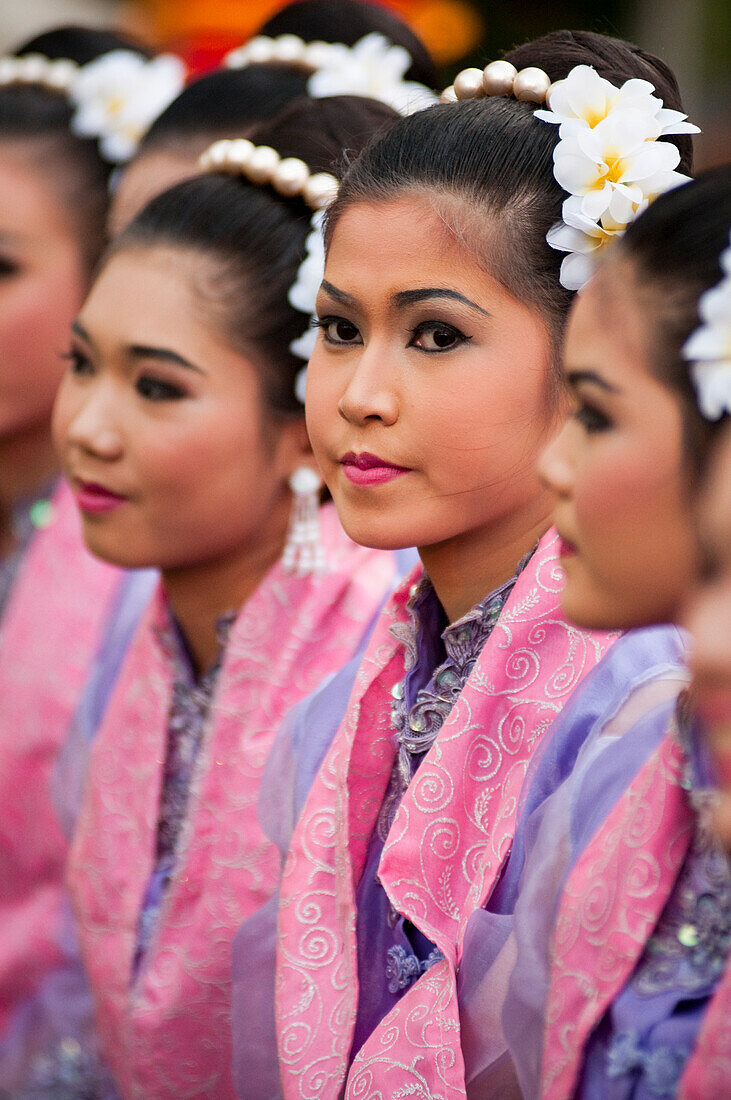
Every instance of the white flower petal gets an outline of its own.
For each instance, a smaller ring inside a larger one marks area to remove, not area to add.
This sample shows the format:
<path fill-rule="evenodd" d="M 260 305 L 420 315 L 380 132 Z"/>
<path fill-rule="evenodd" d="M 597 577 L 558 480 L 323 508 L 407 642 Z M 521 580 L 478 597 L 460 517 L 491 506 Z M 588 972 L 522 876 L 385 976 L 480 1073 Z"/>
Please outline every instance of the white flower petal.
<path fill-rule="evenodd" d="M 595 264 L 590 256 L 579 253 L 572 253 L 564 258 L 561 265 L 560 276 L 560 283 L 567 289 L 574 291 L 580 290 L 591 278 L 595 269 Z"/>
<path fill-rule="evenodd" d="M 722 415 L 731 413 L 731 361 L 705 362 L 694 363 L 690 369 L 697 393 L 699 407 L 703 416 L 714 421 L 719 419 Z"/>

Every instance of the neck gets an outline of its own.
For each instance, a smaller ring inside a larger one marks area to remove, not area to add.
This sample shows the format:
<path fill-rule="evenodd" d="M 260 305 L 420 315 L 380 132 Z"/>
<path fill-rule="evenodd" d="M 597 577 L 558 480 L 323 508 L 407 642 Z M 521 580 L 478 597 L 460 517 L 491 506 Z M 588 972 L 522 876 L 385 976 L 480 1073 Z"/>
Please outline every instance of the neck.
<path fill-rule="evenodd" d="M 52 478 L 58 469 L 58 462 L 53 447 L 49 427 L 47 423 L 12 436 L 0 439 L 0 558 L 13 549 L 12 516 L 16 505 L 22 500 L 38 493 Z"/>
<path fill-rule="evenodd" d="M 552 499 L 548 494 L 541 493 L 518 513 L 513 513 L 501 520 L 492 522 L 486 527 L 467 532 L 443 542 L 419 549 L 420 558 L 450 622 L 455 622 L 489 594 L 512 577 L 521 558 L 531 551 L 550 526 Z"/>
<path fill-rule="evenodd" d="M 231 611 L 238 612 L 251 596 L 281 555 L 286 537 L 289 512 L 289 499 L 283 508 L 276 510 L 271 516 L 264 536 L 258 533 L 256 542 L 214 561 L 162 571 L 162 581 L 171 611 L 186 640 L 197 676 L 210 668 L 218 657 L 220 646 L 217 633 L 217 625 L 220 618 Z"/>

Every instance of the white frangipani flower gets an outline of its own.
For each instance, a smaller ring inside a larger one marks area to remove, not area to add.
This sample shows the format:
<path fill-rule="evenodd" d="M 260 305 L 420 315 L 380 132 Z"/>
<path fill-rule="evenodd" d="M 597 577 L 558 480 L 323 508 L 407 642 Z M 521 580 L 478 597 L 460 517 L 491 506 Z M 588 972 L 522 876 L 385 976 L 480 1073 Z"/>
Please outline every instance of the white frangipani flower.
<path fill-rule="evenodd" d="M 654 118 L 659 128 L 657 136 L 672 134 L 700 132 L 698 127 L 686 121 L 688 117 L 680 112 L 665 108 L 661 100 L 653 94 L 655 90 L 651 82 L 636 78 L 628 80 L 619 89 L 600 76 L 590 65 L 579 65 L 574 67 L 566 78 L 552 83 L 550 91 L 550 110 L 535 111 L 535 117 L 547 122 L 567 127 L 565 132 L 571 132 L 577 125 L 592 129 L 600 123 L 617 107 L 635 109 Z"/>
<path fill-rule="evenodd" d="M 70 98 L 76 109 L 71 124 L 74 131 L 81 136 L 98 138 L 102 155 L 114 164 L 124 162 L 133 155 L 141 138 L 154 120 L 183 89 L 185 78 L 185 67 L 182 60 L 172 55 L 161 55 L 149 60 L 132 50 L 113 50 L 81 68 L 70 92 Z"/>
<path fill-rule="evenodd" d="M 717 420 L 725 414 L 731 413 L 731 235 L 729 245 L 721 255 L 720 259 L 723 275 L 718 284 L 701 295 L 698 306 L 701 323 L 684 345 L 683 352 L 684 358 L 692 363 L 691 372 L 697 393 L 699 407 L 703 416 L 710 420 Z"/>
<path fill-rule="evenodd" d="M 318 210 L 313 215 L 311 221 L 311 230 L 305 241 L 305 256 L 298 270 L 297 276 L 288 293 L 288 299 L 293 308 L 306 314 L 312 321 L 316 315 L 315 303 L 324 274 L 325 264 L 325 253 L 323 232 L 324 210 Z M 304 333 L 290 343 L 290 351 L 296 356 L 308 361 L 313 353 L 316 341 L 317 333 L 314 327 L 309 327 Z M 296 395 L 303 404 L 306 379 L 306 367 L 297 375 L 296 386 Z"/>
<path fill-rule="evenodd" d="M 307 91 L 314 98 L 345 94 L 360 95 L 380 100 L 403 114 L 409 114 L 437 103 L 436 95 L 419 82 L 403 80 L 412 63 L 412 58 L 406 49 L 392 43 L 382 35 L 374 32 L 365 36 L 350 48 L 344 48 L 342 53 L 329 55 L 308 80 Z"/>
<path fill-rule="evenodd" d="M 551 247 L 570 253 L 562 263 L 560 281 L 567 289 L 579 289 L 590 276 L 597 252 L 619 234 L 658 195 L 689 180 L 676 170 L 681 154 L 674 143 L 657 140 L 667 134 L 699 132 L 681 113 L 664 108 L 649 82 L 637 79 L 627 81 L 618 89 L 587 65 L 578 65 L 563 79 L 550 86 L 550 111 L 537 110 L 534 117 L 559 126 L 559 141 L 554 151 L 554 176 L 570 197 L 563 203 L 563 221 L 551 229 L 546 238 Z"/>

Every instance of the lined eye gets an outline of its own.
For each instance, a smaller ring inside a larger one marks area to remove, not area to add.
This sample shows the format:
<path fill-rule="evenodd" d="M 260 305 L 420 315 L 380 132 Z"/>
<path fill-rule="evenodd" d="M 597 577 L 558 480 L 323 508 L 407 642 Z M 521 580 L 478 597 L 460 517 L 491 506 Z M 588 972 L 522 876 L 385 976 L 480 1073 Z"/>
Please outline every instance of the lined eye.
<path fill-rule="evenodd" d="M 315 322 L 316 327 L 322 330 L 325 342 L 337 346 L 360 344 L 361 343 L 359 330 L 353 323 L 343 318 L 330 316 L 319 319 Z"/>
<path fill-rule="evenodd" d="M 178 386 L 150 375 L 142 375 L 136 382 L 135 387 L 138 393 L 147 400 L 158 402 L 180 400 L 186 396 L 185 391 Z"/>
<path fill-rule="evenodd" d="M 443 322 L 428 322 L 418 325 L 412 332 L 412 337 L 408 346 L 418 348 L 424 351 L 437 353 L 448 351 L 467 342 L 471 339 L 455 327 Z"/>
<path fill-rule="evenodd" d="M 91 363 L 87 356 L 83 354 L 80 350 L 73 348 L 60 357 L 68 362 L 70 373 L 77 376 L 83 376 L 93 373 L 93 368 Z"/>
<path fill-rule="evenodd" d="M 572 416 L 584 426 L 587 433 L 591 434 L 607 430 L 613 425 L 606 415 L 595 408 L 586 404 L 582 404 L 575 411 Z"/>

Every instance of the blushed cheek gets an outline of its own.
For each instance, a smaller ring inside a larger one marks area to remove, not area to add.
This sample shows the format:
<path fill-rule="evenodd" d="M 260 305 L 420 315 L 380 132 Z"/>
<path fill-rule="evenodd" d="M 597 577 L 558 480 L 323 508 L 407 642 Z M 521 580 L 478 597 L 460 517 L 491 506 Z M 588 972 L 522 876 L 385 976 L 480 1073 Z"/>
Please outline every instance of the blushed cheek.
<path fill-rule="evenodd" d="M 55 395 L 66 368 L 62 356 L 69 344 L 69 327 L 81 303 L 81 290 L 72 281 L 59 279 L 46 284 L 36 292 L 23 297 L 5 311 L 0 321 L 0 432 L 17 430 L 50 416 Z"/>

